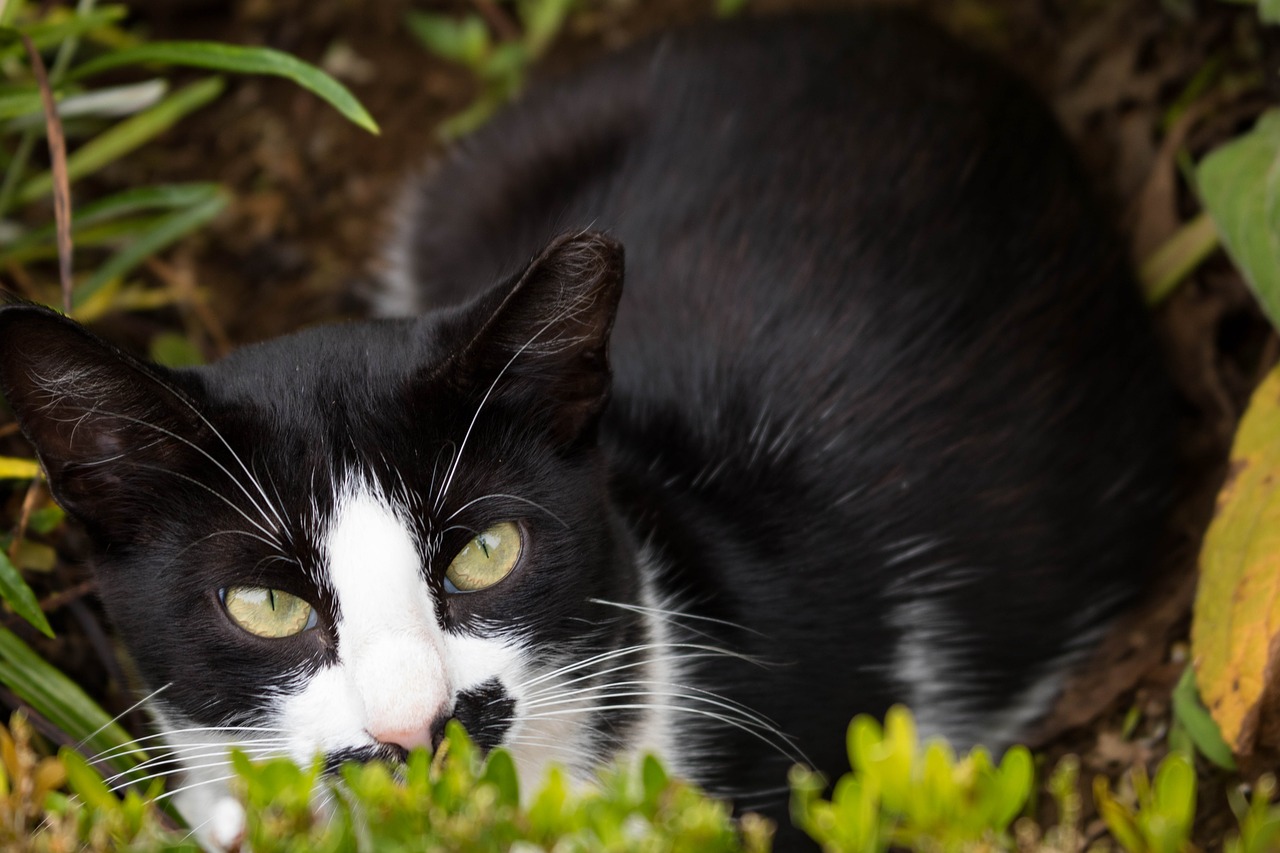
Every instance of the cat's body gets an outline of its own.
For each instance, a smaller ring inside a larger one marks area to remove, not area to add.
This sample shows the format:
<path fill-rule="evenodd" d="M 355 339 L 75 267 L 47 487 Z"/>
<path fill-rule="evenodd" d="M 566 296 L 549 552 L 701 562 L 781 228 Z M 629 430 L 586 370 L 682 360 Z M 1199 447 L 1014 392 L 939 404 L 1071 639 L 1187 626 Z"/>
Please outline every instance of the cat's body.
<path fill-rule="evenodd" d="M 672 35 L 535 94 L 469 139 L 410 196 L 402 214 L 394 280 L 379 304 L 384 313 L 427 316 L 318 329 L 248 348 L 209 368 L 170 374 L 111 354 L 68 324 L 26 306 L 0 310 L 3 384 L 62 501 L 96 538 L 103 600 L 136 658 L 166 729 L 254 725 L 271 731 L 219 734 L 306 756 L 387 757 L 437 738 L 442 721 L 455 714 L 483 745 L 507 744 L 527 772 L 561 760 L 585 778 L 598 761 L 648 748 L 712 790 L 780 815 L 786 766 L 799 759 L 838 774 L 848 718 L 905 701 L 927 729 L 966 742 L 1007 743 L 1044 711 L 1067 667 L 1140 583 L 1169 486 L 1170 407 L 1141 306 L 1117 244 L 1099 223 L 1069 152 L 1048 115 L 1020 85 L 930 30 L 892 14 L 755 22 Z M 229 616 L 228 597 L 279 589 L 310 604 L 307 626 L 278 640 L 252 635 Z M 498 527 L 521 544 L 509 575 L 473 592 L 457 592 L 451 559 Z M 187 809 L 204 821 L 221 789 L 211 783 L 187 791 Z M 170 737 L 176 745 L 212 742 L 198 731 Z"/>

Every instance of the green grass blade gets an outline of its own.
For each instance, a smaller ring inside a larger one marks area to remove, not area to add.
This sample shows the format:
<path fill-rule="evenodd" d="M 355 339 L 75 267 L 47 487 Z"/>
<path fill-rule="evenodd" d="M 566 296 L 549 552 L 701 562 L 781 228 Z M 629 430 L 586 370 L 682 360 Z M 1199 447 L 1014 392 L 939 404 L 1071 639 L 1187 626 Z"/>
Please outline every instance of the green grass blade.
<path fill-rule="evenodd" d="M 225 208 L 229 201 L 229 195 L 220 191 L 197 204 L 164 217 L 148 232 L 110 258 L 82 285 L 77 288 L 72 305 L 79 307 L 110 281 L 127 273 L 147 258 L 159 252 L 177 240 L 213 219 Z"/>
<path fill-rule="evenodd" d="M 94 755 L 131 743 L 132 739 L 123 728 L 67 676 L 47 662 L 11 631 L 0 627 L 0 681 L 19 697 L 70 737 L 84 744 L 85 752 Z M 130 755 L 118 755 L 110 763 L 123 770 L 132 767 L 136 762 Z"/>
<path fill-rule="evenodd" d="M 84 14 L 78 14 L 64 20 L 44 21 L 12 28 L 4 28 L 13 32 L 21 32 L 29 37 L 38 50 L 43 50 L 61 44 L 69 38 L 76 37 L 124 19 L 128 9 L 120 5 L 102 7 Z M 0 49 L 0 60 L 26 55 L 21 43 L 11 44 L 7 43 L 7 34 L 2 34 L 0 40 L 6 42 Z"/>
<path fill-rule="evenodd" d="M 225 84 L 222 77 L 211 77 L 193 83 L 174 93 L 157 105 L 117 124 L 83 145 L 68 158 L 68 177 L 73 182 L 101 168 L 144 144 L 166 130 L 186 115 L 210 102 L 222 92 Z M 50 192 L 52 181 L 51 173 L 45 172 L 30 179 L 19 188 L 16 197 L 19 203 L 28 203 Z"/>
<path fill-rule="evenodd" d="M 22 115 L 39 113 L 42 107 L 41 94 L 34 90 L 29 92 L 22 92 L 0 95 L 0 120 L 7 120 Z M 56 98 L 62 93 L 55 93 Z"/>
<path fill-rule="evenodd" d="M 12 610 L 50 638 L 54 636 L 52 629 L 40 608 L 37 599 L 19 571 L 4 552 L 0 550 L 0 596 L 14 609 Z"/>
<path fill-rule="evenodd" d="M 1178 285 L 1219 247 L 1218 232 L 1211 218 L 1206 213 L 1201 213 L 1183 226 L 1145 260 L 1139 271 L 1139 276 L 1148 304 L 1153 306 L 1161 303 L 1173 292 Z"/>
<path fill-rule="evenodd" d="M 143 63 L 154 63 L 189 66 L 234 73 L 272 75 L 286 78 L 324 99 L 353 123 L 375 134 L 379 132 L 377 124 L 355 97 L 344 86 L 322 70 L 285 53 L 264 47 L 248 47 L 201 41 L 172 41 L 151 43 L 109 53 L 81 65 L 69 76 L 73 79 L 82 79 L 108 69 Z"/>
<path fill-rule="evenodd" d="M 219 185 L 208 182 L 161 185 L 125 190 L 81 207 L 72 220 L 73 235 L 79 248 L 100 244 L 106 240 L 118 240 L 126 234 L 131 220 L 135 226 L 144 223 L 149 228 L 155 217 L 138 220 L 124 219 L 136 214 L 159 210 L 168 210 L 192 207 L 215 197 L 220 190 Z M 20 262 L 46 257 L 56 238 L 56 226 L 50 225 L 29 232 L 4 246 L 0 253 L 0 261 L 9 260 Z M 92 226 L 120 221 L 124 229 L 105 229 L 95 238 L 85 239 Z"/>

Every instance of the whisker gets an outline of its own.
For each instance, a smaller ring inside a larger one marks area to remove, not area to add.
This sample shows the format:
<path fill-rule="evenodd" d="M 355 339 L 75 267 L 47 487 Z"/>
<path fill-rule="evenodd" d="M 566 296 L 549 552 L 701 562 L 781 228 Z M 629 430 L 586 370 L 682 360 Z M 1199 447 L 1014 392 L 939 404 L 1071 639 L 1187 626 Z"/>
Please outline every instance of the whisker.
<path fill-rule="evenodd" d="M 590 602 L 614 607 L 635 612 L 655 615 L 674 622 L 679 619 L 685 619 L 696 620 L 720 625 L 763 637 L 767 636 L 757 630 L 735 622 L 707 616 L 679 611 L 611 601 L 597 598 L 591 598 Z"/>
<path fill-rule="evenodd" d="M 461 506 L 445 519 L 443 523 L 447 524 L 468 508 L 481 501 L 500 498 L 507 499 L 527 504 L 545 513 L 554 520 L 561 524 L 565 529 L 569 529 L 570 525 L 550 510 L 534 501 L 516 495 L 495 493 L 478 497 Z"/>
<path fill-rule="evenodd" d="M 745 732 L 783 755 L 790 760 L 795 761 L 797 757 L 787 752 L 757 729 L 747 725 L 731 717 L 703 709 L 677 705 L 663 705 L 652 703 L 631 703 L 627 704 L 604 706 L 609 710 L 671 710 L 716 720 Z M 525 719 L 539 719 L 583 713 L 581 709 L 542 711 L 537 714 L 528 715 Z"/>
<path fill-rule="evenodd" d="M 575 306 L 571 305 L 550 320 L 516 351 L 498 373 L 480 401 L 454 457 L 440 491 L 433 505 L 435 511 L 439 510 L 449 490 L 461 459 L 479 416 L 499 383 L 516 360 L 547 330 L 571 316 Z"/>

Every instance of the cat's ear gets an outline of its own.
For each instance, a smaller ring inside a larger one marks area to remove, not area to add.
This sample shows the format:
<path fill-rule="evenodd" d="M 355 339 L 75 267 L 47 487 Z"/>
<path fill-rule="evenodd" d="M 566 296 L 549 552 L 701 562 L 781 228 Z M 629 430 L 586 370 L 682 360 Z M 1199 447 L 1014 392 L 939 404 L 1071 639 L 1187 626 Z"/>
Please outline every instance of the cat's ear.
<path fill-rule="evenodd" d="M 206 427 L 188 399 L 169 382 L 162 368 L 141 363 L 92 335 L 77 323 L 41 306 L 20 304 L 0 307 L 0 386 L 24 434 L 33 445 L 46 471 L 55 499 L 93 533 L 111 540 L 136 527 L 142 516 L 156 511 L 150 484 L 161 481 L 168 474 L 190 468 Z"/>
<path fill-rule="evenodd" d="M 624 252 L 620 243 L 599 232 L 580 232 L 563 235 L 551 242 L 513 281 L 490 292 L 465 309 L 466 320 L 476 330 L 455 359 L 473 386 L 506 396 L 519 395 L 521 410 L 543 420 L 555 441 L 569 445 L 590 433 L 608 399 L 611 377 L 608 360 L 608 343 L 622 289 Z"/>

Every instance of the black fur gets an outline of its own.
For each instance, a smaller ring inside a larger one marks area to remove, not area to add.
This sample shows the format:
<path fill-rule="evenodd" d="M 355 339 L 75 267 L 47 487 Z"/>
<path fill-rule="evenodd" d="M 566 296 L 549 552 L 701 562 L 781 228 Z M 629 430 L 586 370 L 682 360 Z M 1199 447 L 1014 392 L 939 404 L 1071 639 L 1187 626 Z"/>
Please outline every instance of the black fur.
<path fill-rule="evenodd" d="M 639 603 L 643 576 L 700 620 L 674 639 L 725 646 L 744 655 L 689 662 L 689 681 L 769 716 L 824 773 L 841 772 L 848 719 L 922 694 L 897 665 L 914 629 L 937 634 L 943 728 L 961 739 L 1010 736 L 993 722 L 1046 675 L 1065 664 L 1140 586 L 1170 489 L 1172 404 L 1133 279 L 1053 119 L 1022 84 L 936 32 L 895 14 L 751 21 L 669 35 L 532 94 L 459 146 L 411 196 L 401 223 L 401 256 L 424 317 L 320 328 L 244 349 L 210 368 L 170 372 L 117 354 L 50 312 L 23 306 L 0 308 L 0 383 L 49 471 L 56 495 L 95 537 L 103 600 L 150 685 L 173 684 L 160 700 L 195 722 L 253 721 L 277 675 L 331 662 L 336 602 L 326 600 L 309 520 L 328 512 L 334 473 L 356 465 L 412 500 L 435 559 L 423 569 L 442 600 L 441 621 L 455 633 L 513 625 L 550 664 L 576 651 L 645 642 L 642 616 L 595 602 Z M 676 720 L 679 749 L 711 748 L 681 768 L 717 792 L 778 789 L 789 760 L 750 733 L 691 715 Z M 251 638 L 228 622 L 215 597 L 219 587 L 252 581 L 308 597 L 321 613 L 321 629 L 280 642 Z M 479 594 L 444 596 L 442 572 L 473 530 L 510 518 L 524 524 L 530 548 L 512 578 Z M 244 523 L 207 489 L 230 495 L 236 462 L 207 424 L 214 425 L 286 511 L 288 563 L 250 536 L 208 536 Z M 630 742 L 642 715 L 620 706 L 596 715 L 593 738 L 602 759 Z M 468 714 L 505 732 L 512 712 L 499 683 Z M 429 497 L 490 389 L 443 507 Z M 930 613 L 932 625 L 903 622 L 913 612 Z M 91 379 L 65 379 L 87 365 Z"/>

